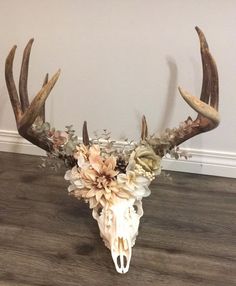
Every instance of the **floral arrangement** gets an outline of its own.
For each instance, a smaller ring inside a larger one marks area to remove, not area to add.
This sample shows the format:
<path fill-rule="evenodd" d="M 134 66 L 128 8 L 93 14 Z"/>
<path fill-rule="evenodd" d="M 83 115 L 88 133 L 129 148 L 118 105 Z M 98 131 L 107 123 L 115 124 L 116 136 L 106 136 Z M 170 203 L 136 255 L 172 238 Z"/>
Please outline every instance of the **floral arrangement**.
<path fill-rule="evenodd" d="M 80 199 L 82 198 L 89 203 L 90 208 L 96 207 L 99 205 L 104 206 L 107 200 L 111 204 L 115 202 L 117 197 L 130 199 L 128 198 L 132 196 L 138 199 L 140 199 L 149 195 L 150 191 L 148 187 L 150 183 L 160 171 L 160 166 L 161 158 L 155 154 L 153 150 L 149 146 L 141 145 L 135 148 L 130 154 L 129 159 L 127 154 L 114 155 L 107 152 L 106 148 L 101 148 L 99 145 L 95 144 L 89 147 L 82 144 L 76 147 L 76 152 L 74 155 L 77 160 L 77 165 L 70 170 L 66 172 L 65 179 L 70 181 L 69 193 Z"/>
<path fill-rule="evenodd" d="M 66 165 L 70 168 L 65 175 L 65 179 L 71 182 L 68 188 L 69 194 L 88 203 L 91 209 L 101 206 L 103 207 L 107 203 L 112 204 L 116 202 L 117 198 L 124 198 L 128 199 L 132 197 L 139 200 L 150 195 L 149 185 L 161 171 L 161 162 L 162 156 L 157 155 L 152 147 L 169 142 L 172 134 L 177 131 L 168 129 L 159 137 L 151 137 L 146 140 L 142 140 L 137 144 L 126 141 L 125 146 L 118 146 L 117 142 L 110 139 L 110 134 L 105 129 L 101 136 L 95 134 L 95 138 L 91 140 L 89 145 L 85 145 L 79 141 L 72 126 L 67 126 L 65 131 L 58 131 L 53 128 L 51 129 L 49 123 L 45 123 L 36 131 L 48 137 L 52 143 L 53 150 L 44 161 L 42 165 L 44 167 L 49 164 L 54 168 L 59 167 L 61 160 L 53 160 L 58 158 L 63 159 Z M 176 159 L 183 156 L 187 159 L 188 154 L 182 152 L 177 148 L 170 149 L 167 143 L 166 152 Z M 154 139 L 157 145 L 153 144 Z M 152 145 L 148 142 L 152 141 Z"/>

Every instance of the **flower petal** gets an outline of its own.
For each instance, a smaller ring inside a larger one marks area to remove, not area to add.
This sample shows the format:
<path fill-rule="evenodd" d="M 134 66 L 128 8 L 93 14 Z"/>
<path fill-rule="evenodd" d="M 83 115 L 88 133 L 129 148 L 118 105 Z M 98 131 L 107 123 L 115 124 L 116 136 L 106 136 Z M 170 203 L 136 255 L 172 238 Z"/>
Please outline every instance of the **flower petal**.
<path fill-rule="evenodd" d="M 64 176 L 65 181 L 66 180 L 70 180 L 71 178 L 71 170 L 67 170 Z"/>
<path fill-rule="evenodd" d="M 76 188 L 76 186 L 74 185 L 70 185 L 68 188 L 68 192 L 71 192 L 75 190 Z"/>
<path fill-rule="evenodd" d="M 127 178 L 127 175 L 122 173 L 121 173 L 117 176 L 117 180 L 118 184 L 122 184 L 126 182 Z"/>
<path fill-rule="evenodd" d="M 91 189 L 86 193 L 86 198 L 91 198 L 95 196 L 96 191 L 97 190 Z"/>
<path fill-rule="evenodd" d="M 130 198 L 130 194 L 126 191 L 124 190 L 120 190 L 116 195 L 121 198 L 125 199 L 129 199 Z"/>
<path fill-rule="evenodd" d="M 74 180 L 73 183 L 76 187 L 82 189 L 80 188 L 84 188 L 84 182 L 80 179 L 76 179 L 78 180 Z"/>
<path fill-rule="evenodd" d="M 135 198 L 140 200 L 141 199 L 144 197 L 146 197 L 150 195 L 151 193 L 150 189 L 147 187 L 141 187 L 137 189 L 131 194 L 135 197 Z"/>
<path fill-rule="evenodd" d="M 95 194 L 96 197 L 96 201 L 97 199 L 98 203 L 103 195 L 103 192 L 101 191 L 96 191 L 96 196 Z"/>
<path fill-rule="evenodd" d="M 147 178 L 143 176 L 137 176 L 136 178 L 136 182 L 139 186 L 139 184 L 142 185 L 149 185 L 150 184 L 150 180 Z"/>
<path fill-rule="evenodd" d="M 95 208 L 98 204 L 98 201 L 93 197 L 89 199 L 89 205 L 90 209 L 91 209 Z"/>
<path fill-rule="evenodd" d="M 106 199 L 106 200 L 110 200 L 111 196 L 111 192 L 109 193 L 104 193 L 104 195 Z"/>
<path fill-rule="evenodd" d="M 82 175 L 82 179 L 84 178 L 94 182 L 96 179 L 97 175 L 95 171 L 90 169 L 85 169 L 87 170 L 82 170 L 81 175 Z"/>
<path fill-rule="evenodd" d="M 101 157 L 99 156 L 90 155 L 89 157 L 89 161 L 93 169 L 97 171 L 99 173 L 101 173 L 102 168 L 103 164 L 103 161 Z"/>

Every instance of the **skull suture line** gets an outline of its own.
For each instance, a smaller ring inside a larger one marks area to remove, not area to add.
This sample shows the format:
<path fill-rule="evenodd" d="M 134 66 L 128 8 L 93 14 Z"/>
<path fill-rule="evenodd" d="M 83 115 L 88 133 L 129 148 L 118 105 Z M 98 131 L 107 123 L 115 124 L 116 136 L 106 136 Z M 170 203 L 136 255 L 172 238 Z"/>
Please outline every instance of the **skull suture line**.
<path fill-rule="evenodd" d="M 131 145 L 129 150 L 116 148 L 114 141 L 107 140 L 106 144 L 102 145 L 98 139 L 91 139 L 88 135 L 86 121 L 83 126 L 83 144 L 79 142 L 70 125 L 65 131 L 57 131 L 45 121 L 45 101 L 60 75 L 60 69 L 49 81 L 47 75 L 42 88 L 30 103 L 27 90 L 27 84 L 29 61 L 33 39 L 29 41 L 24 51 L 19 82 L 19 92 L 17 91 L 13 76 L 13 64 L 16 46 L 12 48 L 6 59 L 5 68 L 6 84 L 13 109 L 19 134 L 35 145 L 46 151 L 50 158 L 62 159 L 70 169 L 65 175 L 65 179 L 71 181 L 68 190 L 70 194 L 89 203 L 90 208 L 93 209 L 93 217 L 97 220 L 101 235 L 106 245 L 110 249 L 117 271 L 121 273 L 127 272 L 129 267 L 132 249 L 138 232 L 139 220 L 143 213 L 141 199 L 150 194 L 149 184 L 160 172 L 160 163 L 163 156 L 168 153 L 178 159 L 181 154 L 176 147 L 185 141 L 203 132 L 209 131 L 217 127 L 220 121 L 218 110 L 219 101 L 218 74 L 215 62 L 211 54 L 205 37 L 202 31 L 196 27 L 200 42 L 203 73 L 203 79 L 202 90 L 200 100 L 179 87 L 180 93 L 184 99 L 198 114 L 195 120 L 189 117 L 177 128 L 165 130 L 161 136 L 149 136 L 145 117 L 143 117 L 142 124 L 141 141 L 135 145 Z"/>

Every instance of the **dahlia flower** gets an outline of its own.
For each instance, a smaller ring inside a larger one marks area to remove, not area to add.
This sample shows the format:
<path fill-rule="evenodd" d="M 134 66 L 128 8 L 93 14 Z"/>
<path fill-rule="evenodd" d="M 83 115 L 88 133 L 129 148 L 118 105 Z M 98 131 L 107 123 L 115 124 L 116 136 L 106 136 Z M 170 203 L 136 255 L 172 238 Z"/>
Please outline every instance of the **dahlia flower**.
<path fill-rule="evenodd" d="M 99 146 L 94 145 L 89 149 L 88 156 L 88 160 L 82 153 L 78 157 L 78 166 L 74 167 L 71 171 L 67 171 L 64 179 L 70 180 L 71 185 L 68 189 L 70 194 L 78 198 L 82 198 L 89 202 L 90 208 L 93 208 L 100 204 L 100 205 L 104 206 L 107 201 L 112 204 L 116 199 L 117 197 L 124 198 L 130 198 L 130 194 L 118 184 L 117 179 L 118 171 L 115 170 L 116 166 L 116 159 L 113 155 L 107 158 L 103 158 L 100 154 Z"/>

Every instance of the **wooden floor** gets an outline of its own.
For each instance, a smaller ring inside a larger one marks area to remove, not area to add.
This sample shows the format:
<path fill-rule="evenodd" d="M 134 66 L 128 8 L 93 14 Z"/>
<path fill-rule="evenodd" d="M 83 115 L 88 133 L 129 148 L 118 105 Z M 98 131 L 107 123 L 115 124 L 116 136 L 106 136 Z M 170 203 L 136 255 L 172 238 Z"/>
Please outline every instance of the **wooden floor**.
<path fill-rule="evenodd" d="M 26 286 L 33 285 L 58 286 L 93 285 L 104 286 L 108 285 L 145 286 L 151 285 L 164 286 L 172 286 L 176 285 L 185 286 L 199 285 L 214 286 L 227 286 L 236 285 L 236 179 L 230 179 L 179 173 L 172 173 L 172 182 L 161 178 L 152 184 L 152 195 L 144 200 L 144 212 L 138 237 L 133 251 L 133 255 L 129 272 L 125 275 L 117 274 L 114 268 L 110 253 L 105 247 L 99 236 L 98 228 L 90 213 L 87 205 L 67 195 L 67 183 L 63 178 L 63 170 L 58 173 L 37 168 L 41 161 L 39 157 L 4 153 L 0 153 L 0 286 Z"/>

